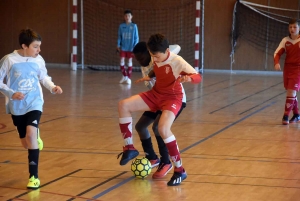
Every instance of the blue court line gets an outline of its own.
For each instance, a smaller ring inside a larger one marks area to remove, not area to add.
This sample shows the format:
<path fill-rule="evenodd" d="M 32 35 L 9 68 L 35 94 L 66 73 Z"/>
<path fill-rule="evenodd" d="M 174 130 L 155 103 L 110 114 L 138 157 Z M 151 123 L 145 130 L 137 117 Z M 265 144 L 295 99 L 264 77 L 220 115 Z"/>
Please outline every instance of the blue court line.
<path fill-rule="evenodd" d="M 277 102 L 275 101 L 261 108 L 260 109 L 253 112 L 238 120 L 221 129 L 214 133 L 191 145 L 181 150 L 183 151 L 179 152 L 182 153 L 201 143 L 208 140 L 209 139 L 217 135 L 225 130 L 226 130 L 234 125 L 235 125 L 240 122 L 246 119 L 254 114 L 255 114 L 269 107 L 275 103 Z"/>
<path fill-rule="evenodd" d="M 118 184 L 115 185 L 110 188 L 109 188 L 106 190 L 98 194 L 91 198 L 96 199 L 115 189 L 120 186 L 130 181 L 131 179 L 132 181 L 135 177 L 133 176 L 124 180 Z M 92 200 L 87 200 L 90 201 Z"/>
<path fill-rule="evenodd" d="M 223 109 L 231 106 L 250 97 L 251 97 L 265 91 L 271 89 L 271 88 L 276 86 L 282 83 L 282 82 L 275 84 L 269 87 L 262 90 L 256 92 L 241 99 L 227 105 L 220 108 L 209 113 L 210 114 L 212 114 Z"/>
<path fill-rule="evenodd" d="M 239 120 L 236 121 L 223 128 L 216 132 L 206 137 L 201 140 L 200 140 L 193 144 L 181 150 L 180 153 L 182 153 L 201 143 L 206 141 L 211 138 L 219 134 L 223 131 L 226 130 L 231 127 L 242 121 L 255 114 L 262 111 L 263 110 L 267 108 L 276 103 L 276 101 L 273 102 L 249 114 Z M 108 193 L 113 190 L 130 181 L 134 179 L 134 176 L 128 178 L 117 184 L 98 194 L 93 197 L 93 199 L 96 199 Z M 92 200 L 88 200 L 86 201 L 90 201 Z"/>

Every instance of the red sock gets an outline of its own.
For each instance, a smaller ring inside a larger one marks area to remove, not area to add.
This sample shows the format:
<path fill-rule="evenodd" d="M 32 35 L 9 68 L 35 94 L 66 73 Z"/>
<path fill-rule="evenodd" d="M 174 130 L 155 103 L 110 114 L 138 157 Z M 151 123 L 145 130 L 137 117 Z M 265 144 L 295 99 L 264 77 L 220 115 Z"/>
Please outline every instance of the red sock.
<path fill-rule="evenodd" d="M 183 167 L 182 167 L 180 155 L 179 150 L 176 139 L 174 135 L 173 135 L 165 139 L 164 140 L 164 141 L 166 145 L 170 155 L 171 159 L 174 163 L 175 167 L 175 171 L 179 172 L 183 172 Z"/>
<path fill-rule="evenodd" d="M 131 78 L 132 72 L 132 66 L 129 66 L 127 70 L 127 74 L 128 78 Z"/>
<path fill-rule="evenodd" d="M 295 97 L 286 97 L 286 98 L 285 108 L 284 115 L 289 115 L 291 110 L 293 109 L 295 100 Z"/>
<path fill-rule="evenodd" d="M 120 66 L 121 71 L 123 75 L 123 76 L 127 76 L 127 75 L 126 71 L 125 66 Z"/>
<path fill-rule="evenodd" d="M 294 102 L 293 109 L 293 113 L 295 114 L 299 114 L 298 104 L 297 97 L 296 95 Z"/>
<path fill-rule="evenodd" d="M 132 117 L 127 117 L 123 118 L 119 118 L 119 124 L 123 139 L 124 139 L 125 146 L 132 147 L 133 147 L 132 132 Z M 132 146 L 127 146 L 130 145 Z"/>

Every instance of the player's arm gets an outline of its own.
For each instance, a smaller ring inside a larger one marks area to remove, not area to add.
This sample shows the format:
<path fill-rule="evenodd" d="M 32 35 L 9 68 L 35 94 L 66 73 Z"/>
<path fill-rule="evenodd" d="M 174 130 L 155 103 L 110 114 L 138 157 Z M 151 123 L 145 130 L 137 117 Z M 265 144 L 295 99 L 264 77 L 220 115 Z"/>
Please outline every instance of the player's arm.
<path fill-rule="evenodd" d="M 155 74 L 153 70 L 152 70 L 147 74 L 149 75 L 144 76 L 144 77 L 139 79 L 134 82 L 137 83 L 145 81 L 151 81 L 155 76 Z"/>
<path fill-rule="evenodd" d="M 19 92 L 15 92 L 12 88 L 11 90 L 4 82 L 5 77 L 7 76 L 10 68 L 8 58 L 7 60 L 7 55 L 0 60 L 0 92 L 10 99 L 12 99 L 14 98 L 13 95 Z"/>
<path fill-rule="evenodd" d="M 281 55 L 285 52 L 285 48 L 286 38 L 284 38 L 280 43 L 274 54 L 274 69 L 277 70 L 281 70 L 280 63 L 280 59 Z"/>
<path fill-rule="evenodd" d="M 122 33 L 121 25 L 120 24 L 118 31 L 118 36 L 117 45 L 117 49 L 116 47 L 117 52 L 120 52 L 121 45 L 121 41 Z"/>
<path fill-rule="evenodd" d="M 40 57 L 38 63 L 40 68 L 39 79 L 40 83 L 52 93 L 55 94 L 61 94 L 63 92 L 60 86 L 55 85 L 52 81 L 52 78 L 47 74 L 47 70 L 45 66 L 45 62 L 41 56 Z"/>
<path fill-rule="evenodd" d="M 181 83 L 186 82 L 191 82 L 195 84 L 200 83 L 202 79 L 202 77 L 191 65 L 187 63 L 184 59 L 180 58 L 179 61 L 181 62 L 182 70 L 180 74 L 179 80 Z"/>
<path fill-rule="evenodd" d="M 139 41 L 139 37 L 137 25 L 135 23 L 135 25 L 134 28 L 135 26 L 134 33 L 134 45 L 133 48 Z"/>

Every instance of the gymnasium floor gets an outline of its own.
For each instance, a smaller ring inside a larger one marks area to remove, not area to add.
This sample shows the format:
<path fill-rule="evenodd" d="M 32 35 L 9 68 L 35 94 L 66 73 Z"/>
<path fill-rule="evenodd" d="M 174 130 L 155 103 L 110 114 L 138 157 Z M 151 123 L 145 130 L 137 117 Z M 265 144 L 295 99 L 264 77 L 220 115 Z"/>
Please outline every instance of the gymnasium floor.
<path fill-rule="evenodd" d="M 86 70 L 70 71 L 69 69 L 49 68 L 49 73 L 55 83 L 63 88 L 63 95 L 53 95 L 44 88 L 45 104 L 40 126 L 41 136 L 44 141 L 44 150 L 40 153 L 39 173 L 41 188 L 35 191 L 26 190 L 28 179 L 27 150 L 22 148 L 9 115 L 4 114 L 4 96 L 0 96 L 0 158 L 0 200 L 28 200 L 51 201 L 91 200 L 112 201 L 126 200 L 135 201 L 186 201 L 293 201 L 300 200 L 300 123 L 283 126 L 281 122 L 285 98 L 281 73 L 248 74 L 238 73 L 234 74 L 205 72 L 202 83 L 198 85 L 184 83 L 187 96 L 187 106 L 172 127 L 182 154 L 183 164 L 189 176 L 180 186 L 169 188 L 166 184 L 172 175 L 172 171 L 162 180 L 152 180 L 152 174 L 143 180 L 134 178 L 130 169 L 130 165 L 120 166 L 117 156 L 122 150 L 123 142 L 119 129 L 117 105 L 119 100 L 148 89 L 141 83 L 130 86 L 118 84 L 121 72 L 110 72 Z M 143 156 L 142 148 L 136 132 L 134 132 L 135 145 Z M 134 125 L 142 113 L 138 112 L 133 114 Z M 141 76 L 139 72 L 133 72 L 133 81 Z M 158 152 L 155 140 L 154 147 Z"/>

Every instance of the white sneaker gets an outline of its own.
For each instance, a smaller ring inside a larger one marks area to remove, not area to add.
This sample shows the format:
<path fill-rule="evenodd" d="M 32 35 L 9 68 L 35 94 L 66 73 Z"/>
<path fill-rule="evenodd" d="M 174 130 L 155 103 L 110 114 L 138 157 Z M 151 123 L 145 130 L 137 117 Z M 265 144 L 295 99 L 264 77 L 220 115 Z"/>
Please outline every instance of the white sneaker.
<path fill-rule="evenodd" d="M 125 80 L 125 84 L 126 84 L 130 85 L 131 83 L 131 79 L 130 78 L 127 78 L 126 82 Z"/>
<path fill-rule="evenodd" d="M 125 82 L 128 78 L 127 76 L 122 76 L 122 79 L 118 82 L 121 84 Z"/>

